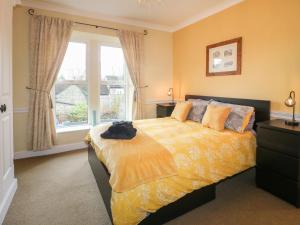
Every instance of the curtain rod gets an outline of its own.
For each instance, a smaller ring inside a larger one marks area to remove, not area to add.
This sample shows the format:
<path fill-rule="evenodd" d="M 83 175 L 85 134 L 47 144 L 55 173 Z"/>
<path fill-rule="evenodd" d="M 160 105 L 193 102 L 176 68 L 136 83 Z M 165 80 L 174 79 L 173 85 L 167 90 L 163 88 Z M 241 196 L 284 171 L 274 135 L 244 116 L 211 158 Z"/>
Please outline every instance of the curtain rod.
<path fill-rule="evenodd" d="M 119 31 L 119 29 L 111 27 L 104 26 L 91 24 L 87 23 L 85 23 L 74 21 L 74 23 L 82 25 L 89 26 L 97 28 L 109 29 L 110 30 Z M 32 16 L 35 15 L 35 10 L 31 8 L 27 10 L 28 14 Z M 144 30 L 144 35 L 147 35 L 148 33 L 148 31 L 146 30 Z"/>

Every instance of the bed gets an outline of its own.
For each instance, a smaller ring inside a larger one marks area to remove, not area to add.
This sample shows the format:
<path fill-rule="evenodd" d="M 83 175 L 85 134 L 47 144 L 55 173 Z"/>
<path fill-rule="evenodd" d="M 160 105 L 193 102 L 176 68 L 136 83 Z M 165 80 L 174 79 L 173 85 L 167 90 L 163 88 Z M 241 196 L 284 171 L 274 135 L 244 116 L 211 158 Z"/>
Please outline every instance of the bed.
<path fill-rule="evenodd" d="M 138 186 L 131 190 L 120 193 L 113 191 L 109 183 L 110 177 L 105 160 L 100 156 L 101 152 L 98 147 L 97 143 L 91 142 L 88 149 L 88 158 L 109 216 L 116 225 L 139 224 L 143 225 L 150 224 L 162 224 L 183 214 L 214 199 L 215 195 L 216 185 L 222 181 L 255 166 L 255 153 L 256 143 L 255 136 L 249 131 L 244 134 L 240 134 L 230 131 L 218 132 L 211 129 L 202 127 L 201 124 L 190 121 L 183 123 L 170 118 L 163 118 L 161 119 L 153 119 L 141 121 L 137 121 L 135 125 L 164 146 L 173 154 L 179 171 L 177 175 L 164 178 L 144 184 Z M 185 99 L 195 99 L 200 98 L 206 100 L 214 99 L 221 102 L 235 104 L 251 106 L 255 108 L 256 116 L 256 122 L 267 120 L 270 118 L 270 101 L 227 98 L 204 96 L 187 95 Z M 95 140 L 100 131 L 95 130 L 93 134 Z M 198 149 L 193 148 L 193 146 L 202 146 L 203 151 Z M 206 152 L 213 152 L 209 156 L 205 156 Z M 221 148 L 219 143 L 225 143 Z"/>

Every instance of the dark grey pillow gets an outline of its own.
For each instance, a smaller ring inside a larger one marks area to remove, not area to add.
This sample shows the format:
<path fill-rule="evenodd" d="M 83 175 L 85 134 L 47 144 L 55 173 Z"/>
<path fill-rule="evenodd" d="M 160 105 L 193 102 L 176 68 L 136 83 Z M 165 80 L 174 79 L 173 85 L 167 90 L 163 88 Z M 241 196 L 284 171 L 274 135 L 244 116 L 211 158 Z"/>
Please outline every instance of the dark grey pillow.
<path fill-rule="evenodd" d="M 188 116 L 188 120 L 191 120 L 197 122 L 201 122 L 206 110 L 207 106 L 209 103 L 209 101 L 207 101 L 200 99 L 189 99 L 188 101 L 192 103 L 192 109 L 190 111 Z"/>

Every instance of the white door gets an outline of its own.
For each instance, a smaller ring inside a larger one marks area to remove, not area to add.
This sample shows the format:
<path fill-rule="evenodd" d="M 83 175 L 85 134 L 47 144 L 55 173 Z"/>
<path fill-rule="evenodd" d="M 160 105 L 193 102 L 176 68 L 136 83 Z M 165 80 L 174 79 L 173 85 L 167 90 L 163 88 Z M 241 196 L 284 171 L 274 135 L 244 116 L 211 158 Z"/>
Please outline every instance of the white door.
<path fill-rule="evenodd" d="M 16 180 L 14 177 L 13 152 L 13 115 L 12 92 L 12 11 L 13 5 L 12 0 L 0 0 L 0 224 L 2 224 L 3 220 L 12 198 L 16 188 Z"/>

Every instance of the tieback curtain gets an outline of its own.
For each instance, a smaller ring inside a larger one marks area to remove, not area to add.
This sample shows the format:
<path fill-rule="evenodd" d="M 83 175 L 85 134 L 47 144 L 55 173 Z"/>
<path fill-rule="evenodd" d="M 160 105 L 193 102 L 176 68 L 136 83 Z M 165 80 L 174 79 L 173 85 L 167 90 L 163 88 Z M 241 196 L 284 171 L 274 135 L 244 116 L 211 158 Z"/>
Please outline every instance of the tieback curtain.
<path fill-rule="evenodd" d="M 52 103 L 50 93 L 57 77 L 58 72 L 64 58 L 73 27 L 73 22 L 71 21 L 58 18 L 54 18 L 40 15 L 35 15 L 31 17 L 30 24 L 30 69 L 29 88 L 30 86 L 29 101 L 28 128 L 28 148 L 36 151 L 49 149 L 54 146 L 56 135 L 53 110 L 52 109 Z"/>
<path fill-rule="evenodd" d="M 143 117 L 142 101 L 141 90 L 141 80 L 143 68 L 144 44 L 144 35 L 136 32 L 124 30 L 119 30 L 118 34 L 124 54 L 125 60 L 126 61 L 131 80 L 134 87 L 133 111 L 133 119 L 142 119 Z"/>

